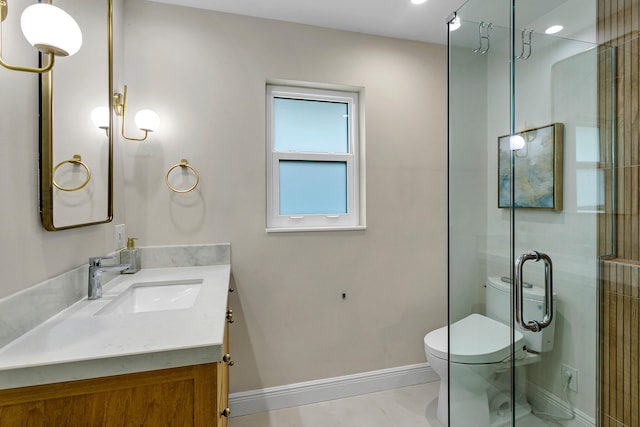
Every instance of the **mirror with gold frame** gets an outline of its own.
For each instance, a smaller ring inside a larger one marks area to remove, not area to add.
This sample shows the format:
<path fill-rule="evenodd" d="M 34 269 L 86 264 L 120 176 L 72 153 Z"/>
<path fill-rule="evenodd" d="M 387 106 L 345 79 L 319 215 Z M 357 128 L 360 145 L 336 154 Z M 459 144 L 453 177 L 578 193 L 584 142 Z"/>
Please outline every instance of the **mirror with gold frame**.
<path fill-rule="evenodd" d="M 112 0 L 55 0 L 54 4 L 69 13 L 79 24 L 83 37 L 82 48 L 74 55 L 57 61 L 52 70 L 40 75 L 40 205 L 42 222 L 45 230 L 54 231 L 111 222 L 113 214 L 113 131 L 113 104 L 113 98 Z M 100 128 L 92 122 L 92 112 L 97 107 L 108 107 L 107 117 L 108 127 Z M 41 53 L 41 63 L 47 61 Z"/>

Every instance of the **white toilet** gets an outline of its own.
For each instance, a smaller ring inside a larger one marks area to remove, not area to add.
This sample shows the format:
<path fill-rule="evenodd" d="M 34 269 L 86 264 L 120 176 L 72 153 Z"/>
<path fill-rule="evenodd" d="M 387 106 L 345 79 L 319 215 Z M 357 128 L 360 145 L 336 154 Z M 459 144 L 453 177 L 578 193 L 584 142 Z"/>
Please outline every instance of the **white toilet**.
<path fill-rule="evenodd" d="M 428 333 L 424 338 L 425 351 L 428 361 L 441 380 L 438 403 L 437 417 L 444 426 L 448 426 L 448 399 L 449 379 L 451 383 L 451 401 L 456 405 L 452 410 L 452 416 L 456 426 L 495 427 L 510 424 L 511 414 L 509 392 L 505 393 L 505 386 L 500 384 L 500 373 L 508 373 L 511 367 L 511 332 L 509 327 L 512 299 L 510 294 L 511 284 L 503 281 L 498 277 L 488 277 L 486 289 L 486 315 L 472 314 L 456 322 Z M 553 321 L 548 327 L 537 333 L 522 329 L 518 326 L 514 332 L 516 366 L 522 366 L 540 361 L 539 353 L 551 351 L 553 347 L 555 325 Z M 545 309 L 544 288 L 535 287 L 524 288 L 524 319 L 543 319 Z M 531 409 L 524 397 L 524 389 L 520 389 L 515 409 L 516 418 L 521 418 L 529 414 Z M 448 334 L 451 335 L 451 366 L 450 379 L 448 373 Z M 518 382 L 524 386 L 522 374 L 518 372 Z"/>

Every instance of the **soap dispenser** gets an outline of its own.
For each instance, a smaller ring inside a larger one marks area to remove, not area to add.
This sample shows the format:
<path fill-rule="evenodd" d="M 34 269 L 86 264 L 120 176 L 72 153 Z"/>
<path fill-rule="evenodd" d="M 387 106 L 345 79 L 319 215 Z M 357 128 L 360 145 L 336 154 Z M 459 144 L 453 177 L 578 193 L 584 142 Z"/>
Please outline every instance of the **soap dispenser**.
<path fill-rule="evenodd" d="M 139 271 L 141 267 L 141 258 L 139 249 L 135 247 L 135 243 L 134 241 L 138 238 L 128 238 L 127 243 L 127 248 L 122 250 L 120 253 L 120 260 L 121 264 L 129 264 L 129 268 L 122 271 L 123 274 L 131 274 L 135 273 Z"/>

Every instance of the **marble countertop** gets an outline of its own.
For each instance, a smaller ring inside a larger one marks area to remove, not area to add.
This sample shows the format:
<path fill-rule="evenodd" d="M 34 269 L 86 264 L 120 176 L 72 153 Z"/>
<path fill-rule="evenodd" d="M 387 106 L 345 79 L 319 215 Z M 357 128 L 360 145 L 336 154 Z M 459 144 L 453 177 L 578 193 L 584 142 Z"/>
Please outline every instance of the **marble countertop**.
<path fill-rule="evenodd" d="M 0 349 L 0 389 L 97 377 L 212 362 L 221 360 L 225 328 L 230 268 L 229 264 L 203 267 L 181 267 L 144 269 L 133 275 L 121 275 L 103 286 L 103 298 L 96 300 L 82 300 Z M 202 280 L 202 286 L 192 307 L 187 309 L 101 315 L 97 313 L 131 286 L 152 282 L 178 281 L 182 280 Z"/>

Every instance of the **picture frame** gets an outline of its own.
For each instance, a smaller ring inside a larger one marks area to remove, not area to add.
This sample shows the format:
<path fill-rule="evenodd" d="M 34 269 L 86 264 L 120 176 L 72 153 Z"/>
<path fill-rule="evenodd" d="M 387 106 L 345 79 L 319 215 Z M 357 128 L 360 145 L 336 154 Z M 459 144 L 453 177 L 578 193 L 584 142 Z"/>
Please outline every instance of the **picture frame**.
<path fill-rule="evenodd" d="M 562 210 L 563 194 L 562 170 L 563 160 L 563 141 L 564 127 L 562 123 L 554 123 L 546 126 L 530 129 L 518 133 L 524 140 L 524 147 L 513 151 L 514 159 L 515 189 L 515 208 L 542 209 L 557 211 Z M 511 176 L 511 135 L 498 136 L 498 208 L 511 208 L 511 193 L 510 183 Z"/>

